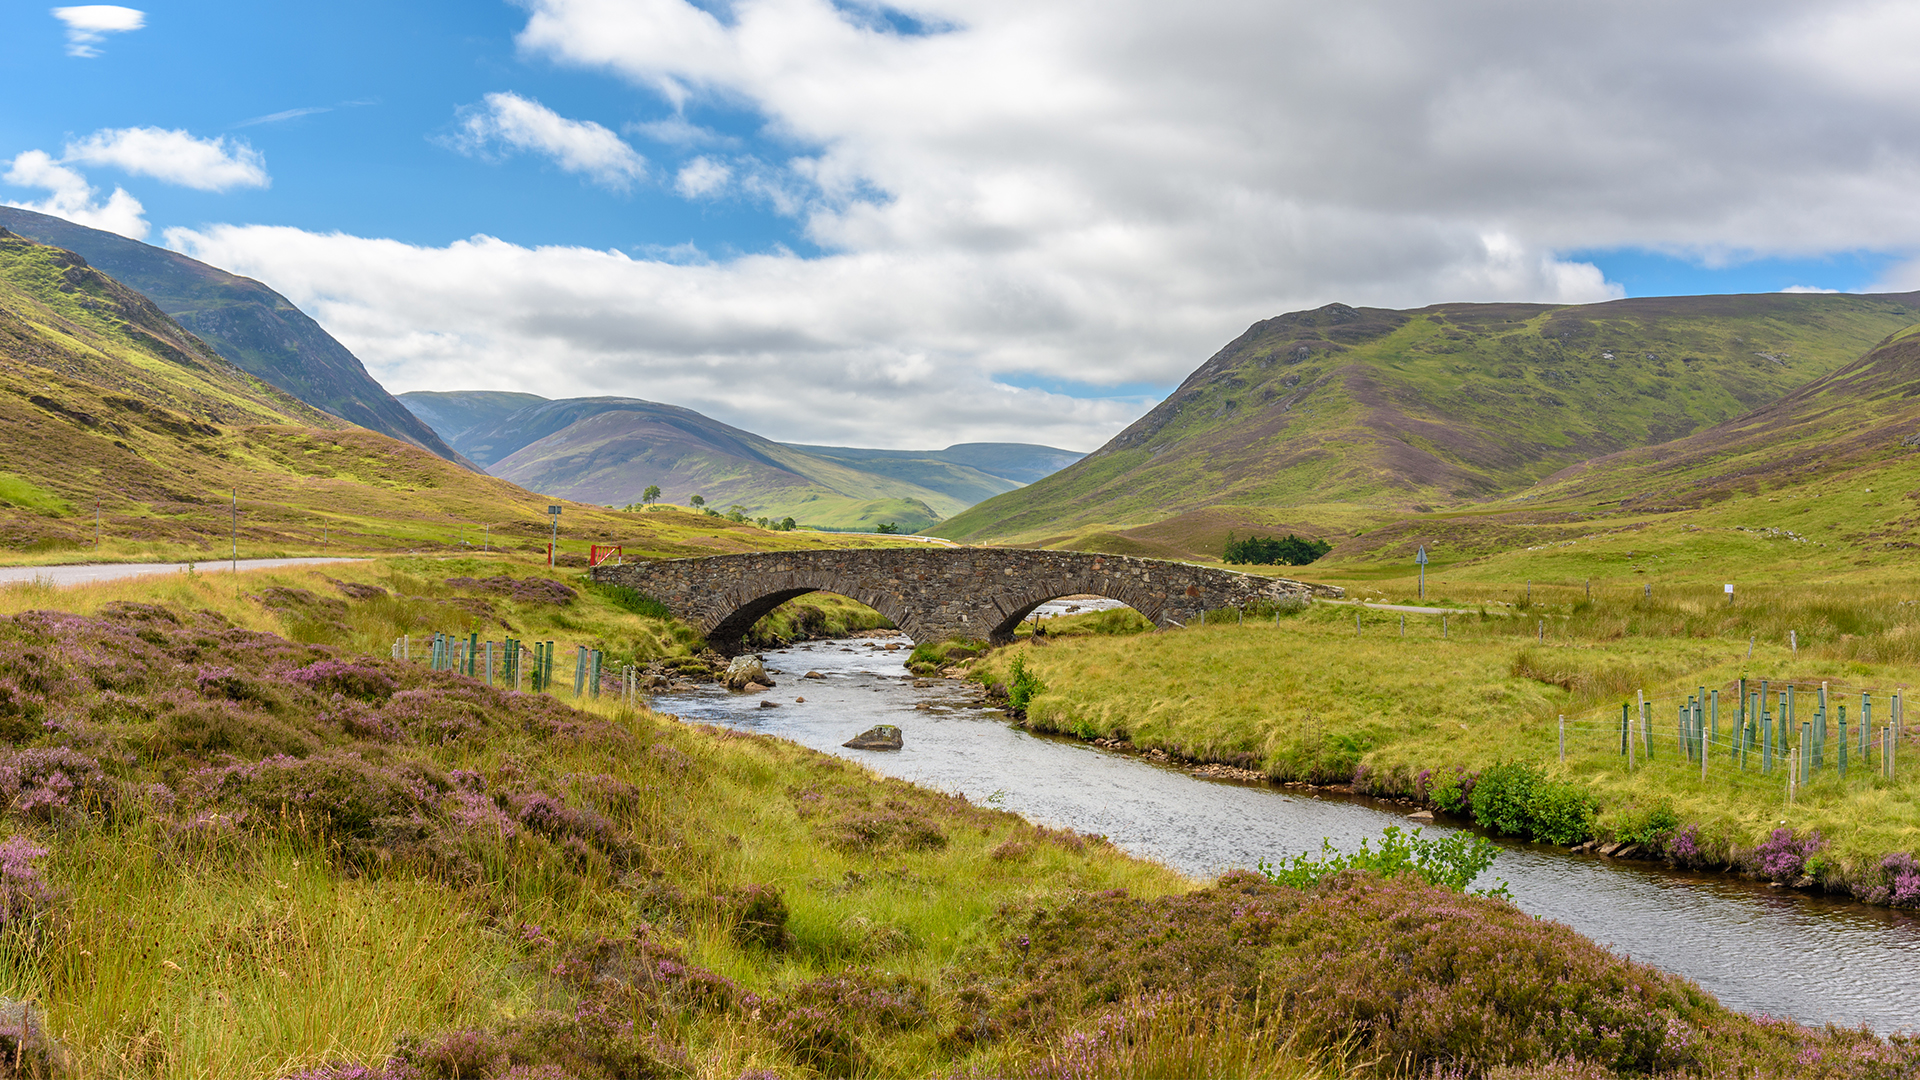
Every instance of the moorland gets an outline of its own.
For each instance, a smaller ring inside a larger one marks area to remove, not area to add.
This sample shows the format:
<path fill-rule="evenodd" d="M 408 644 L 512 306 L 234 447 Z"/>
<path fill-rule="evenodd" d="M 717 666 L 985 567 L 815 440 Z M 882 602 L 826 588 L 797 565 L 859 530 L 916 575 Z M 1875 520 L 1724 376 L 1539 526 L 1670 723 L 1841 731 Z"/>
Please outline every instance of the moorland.
<path fill-rule="evenodd" d="M 678 507 L 625 511 L 544 496 L 345 420 L 223 356 L 142 295 L 70 253 L 0 233 L 0 429 L 8 438 L 0 537 L 11 561 L 345 552 L 366 560 L 309 569 L 0 590 L 0 1030 L 14 1071 L 80 1075 L 455 1078 L 870 1076 L 1912 1076 L 1920 1043 L 1731 1013 L 1696 987 L 1464 888 L 1486 852 L 1467 836 L 1418 860 L 1273 856 L 1280 868 L 1191 881 L 1090 836 L 1046 828 L 777 741 L 674 721 L 624 694 L 623 664 L 711 671 L 698 636 L 652 602 L 545 564 L 546 505 L 562 504 L 568 556 L 592 542 L 651 557 L 886 540 L 778 530 Z M 1359 607 L 1224 611 L 1187 630 L 1151 633 L 1126 611 L 1073 617 L 950 673 L 1005 683 L 1028 725 L 1298 781 L 1403 796 L 1497 831 L 1570 843 L 1589 835 L 1679 863 L 1722 866 L 1899 906 L 1920 898 L 1909 775 L 1813 773 L 1787 806 L 1779 773 L 1713 751 L 1705 777 L 1677 744 L 1677 700 L 1749 676 L 1885 700 L 1914 670 L 1915 611 L 1904 569 L 1911 297 L 1784 297 L 1575 309 L 1459 304 L 1405 314 L 1336 306 L 1261 323 L 1101 453 L 988 499 L 940 527 L 965 537 L 1216 560 L 1228 534 L 1286 529 L 1333 544 L 1311 567 L 1259 569 L 1343 584 L 1353 599 L 1439 609 L 1406 613 Z M 442 630 L 601 649 L 612 661 L 599 696 L 524 692 L 395 656 L 391 643 Z M 768 617 L 762 641 L 877 625 L 874 612 L 815 595 Z M 1661 709 L 1630 770 L 1609 739 L 1620 699 L 1646 693 Z M 1556 752 L 1559 716 L 1576 722 L 1565 763 Z M 1410 560 L 1431 550 L 1423 590 Z"/>

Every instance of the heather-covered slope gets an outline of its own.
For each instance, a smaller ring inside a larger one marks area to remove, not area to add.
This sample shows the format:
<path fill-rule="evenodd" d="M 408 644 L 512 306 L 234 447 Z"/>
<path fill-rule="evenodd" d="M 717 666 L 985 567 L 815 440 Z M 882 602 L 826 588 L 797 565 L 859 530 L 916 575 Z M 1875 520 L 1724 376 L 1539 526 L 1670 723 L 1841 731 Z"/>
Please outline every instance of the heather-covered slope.
<path fill-rule="evenodd" d="M 1353 872 L 1285 886 L 1243 869 L 1198 886 L 1090 836 L 1046 828 L 774 739 L 679 722 L 617 701 L 611 672 L 601 698 L 570 702 L 330 644 L 336 626 L 388 620 L 377 637 L 468 614 L 487 636 L 509 619 L 553 626 L 604 600 L 540 579 L 481 605 L 436 602 L 464 584 L 356 566 L 357 580 L 248 575 L 245 597 L 205 577 L 142 584 L 150 599 L 96 603 L 87 614 L 37 610 L 0 617 L 0 859 L 0 964 L 60 1053 L 38 1039 L 8 1050 L 8 1065 L 35 1076 L 63 1057 L 73 1076 L 176 1075 L 317 1080 L 537 1080 L 712 1076 L 1256 1076 L 1289 1079 L 1442 1075 L 1552 1078 L 1774 1076 L 1869 1080 L 1912 1075 L 1920 1043 L 1733 1014 L 1696 987 L 1506 905 L 1399 876 Z M 306 641 L 272 632 L 283 617 Z"/>
<path fill-rule="evenodd" d="M 360 426 L 409 442 L 449 459 L 466 464 L 434 431 L 397 402 L 366 371 L 360 360 L 293 304 L 264 285 L 170 251 L 38 213 L 0 205 L 0 225 L 16 234 L 80 254 L 90 264 L 146 297 L 233 364 L 306 403 Z"/>
<path fill-rule="evenodd" d="M 375 432 L 350 426 L 232 365 L 137 293 L 91 267 L 79 255 L 0 231 L 0 549 L 40 559 L 85 548 L 89 557 L 189 559 L 229 553 L 274 554 L 496 546 L 543 548 L 551 529 L 545 510 L 551 500 Z M 634 515 L 575 505 L 566 513 L 560 538 L 574 554 L 591 542 L 628 544 L 630 553 L 689 554 L 820 543 L 688 513 Z"/>
<path fill-rule="evenodd" d="M 1329 306 L 1258 322 L 1193 373 L 1171 397 L 1086 459 L 1046 479 L 977 506 L 932 530 L 951 538 L 1074 544 L 1102 532 L 1174 521 L 1173 550 L 1216 550 L 1227 529 L 1280 521 L 1374 520 L 1511 493 L 1587 458 L 1675 439 L 1754 409 L 1857 358 L 1881 338 L 1920 317 L 1920 295 L 1769 295 L 1628 299 L 1597 305 L 1446 304 L 1406 312 Z"/>

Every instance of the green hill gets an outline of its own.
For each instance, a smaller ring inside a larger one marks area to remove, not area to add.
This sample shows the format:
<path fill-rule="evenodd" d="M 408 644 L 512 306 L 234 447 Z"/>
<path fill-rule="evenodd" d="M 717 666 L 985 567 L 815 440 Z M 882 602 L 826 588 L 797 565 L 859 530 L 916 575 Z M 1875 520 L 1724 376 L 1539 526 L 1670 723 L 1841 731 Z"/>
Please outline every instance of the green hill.
<path fill-rule="evenodd" d="M 1847 364 L 1879 340 L 1920 317 L 1920 295 L 1765 295 L 1629 299 L 1596 305 L 1445 304 L 1406 312 L 1333 305 L 1259 322 L 1196 370 L 1172 396 L 1087 458 L 1043 480 L 980 504 L 929 531 L 956 539 L 1163 553 L 1218 553 L 1227 531 L 1286 528 L 1337 539 L 1367 525 L 1515 493 L 1584 460 L 1672 440 L 1746 413 Z"/>
<path fill-rule="evenodd" d="M 406 441 L 446 458 L 468 464 L 369 375 L 360 360 L 288 300 L 262 284 L 163 249 L 31 211 L 0 206 L 0 225 L 18 235 L 77 253 L 91 265 L 138 292 L 236 366 L 308 404 L 363 427 Z"/>
<path fill-rule="evenodd" d="M 15 558 L 71 558 L 66 551 L 109 559 L 225 557 L 236 539 L 242 554 L 310 554 L 347 551 L 440 551 L 486 546 L 545 551 L 550 499 L 322 412 L 228 362 L 140 294 L 95 269 L 78 255 L 0 230 L 0 549 Z M 802 534 L 776 534 L 719 519 L 682 513 L 631 514 L 578 505 L 568 507 L 561 526 L 564 551 L 578 552 L 591 542 L 624 544 L 633 552 L 685 555 L 820 544 Z"/>

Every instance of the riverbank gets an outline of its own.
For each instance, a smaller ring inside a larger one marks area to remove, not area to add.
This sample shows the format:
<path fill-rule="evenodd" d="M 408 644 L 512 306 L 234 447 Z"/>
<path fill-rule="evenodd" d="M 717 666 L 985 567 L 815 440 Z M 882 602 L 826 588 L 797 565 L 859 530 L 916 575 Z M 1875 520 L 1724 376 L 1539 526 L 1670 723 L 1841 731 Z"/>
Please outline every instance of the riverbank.
<path fill-rule="evenodd" d="M 1081 833 L 1045 828 L 776 740 L 679 722 L 604 697 L 582 709 L 447 672 L 238 627 L 207 609 L 120 601 L 88 617 L 40 611 L 0 618 L 0 680 L 10 687 L 5 772 L 6 919 L 0 930 L 4 994 L 33 1006 L 80 1074 L 344 1077 L 701 1076 L 1373 1076 L 1448 1067 L 1465 1075 L 1778 1074 L 1818 1060 L 1813 1076 L 1868 1077 L 1920 1066 L 1920 1044 L 1760 1021 L 1724 1009 L 1694 987 L 1510 907 L 1410 880 L 1348 875 L 1296 890 L 1242 872 L 1200 885 Z"/>
<path fill-rule="evenodd" d="M 1821 683 L 1831 688 L 1830 726 L 1842 705 L 1871 689 L 1883 724 L 1890 692 L 1920 674 L 1906 653 L 1915 610 L 1887 596 L 1864 596 L 1852 617 L 1843 615 L 1849 598 L 1828 590 L 1813 604 L 1731 615 L 1685 597 L 1589 607 L 1549 622 L 1544 613 L 1415 619 L 1381 612 L 1326 607 L 1244 624 L 1234 617 L 1180 631 L 1139 635 L 1075 632 L 1070 620 L 1058 620 L 1049 634 L 976 661 L 975 678 L 1006 682 L 1016 660 L 1045 688 L 1026 703 L 1025 719 L 1035 730 L 1124 742 L 1198 764 L 1244 770 L 1275 781 L 1335 785 L 1474 817 L 1473 789 L 1487 770 L 1517 766 L 1568 809 L 1554 838 L 1567 847 L 1592 839 L 1624 843 L 1683 866 L 1751 873 L 1882 903 L 1920 904 L 1920 890 L 1902 887 L 1920 838 L 1920 746 L 1903 737 L 1890 781 L 1855 750 L 1848 778 L 1837 776 L 1837 746 L 1830 740 L 1824 765 L 1786 801 L 1784 759 L 1766 772 L 1757 748 L 1741 760 L 1730 751 L 1738 690 L 1726 689 L 1705 771 L 1675 734 L 1676 706 L 1705 687 L 1719 689 L 1768 678 L 1775 699 L 1783 681 L 1798 684 L 1802 719 L 1809 719 Z M 1653 758 L 1647 761 L 1637 714 L 1633 768 L 1621 752 L 1619 700 L 1649 697 Z M 1748 641 L 1748 629 L 1778 631 L 1779 642 Z M 1559 761 L 1561 715 L 1568 716 L 1567 760 Z M 1793 648 L 1785 624 L 1798 624 Z M 1853 633 L 1833 629 L 1845 617 Z"/>

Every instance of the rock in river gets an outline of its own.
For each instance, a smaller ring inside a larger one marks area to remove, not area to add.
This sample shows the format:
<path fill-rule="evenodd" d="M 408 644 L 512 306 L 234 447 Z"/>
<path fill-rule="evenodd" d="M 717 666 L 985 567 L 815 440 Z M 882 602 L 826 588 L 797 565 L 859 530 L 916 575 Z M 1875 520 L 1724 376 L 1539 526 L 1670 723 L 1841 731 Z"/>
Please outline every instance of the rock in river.
<path fill-rule="evenodd" d="M 873 727 L 843 744 L 847 748 L 871 750 L 897 750 L 902 748 L 903 742 L 901 729 L 895 725 L 881 724 Z"/>
<path fill-rule="evenodd" d="M 770 688 L 775 685 L 774 680 L 767 673 L 760 659 L 753 656 L 740 656 L 733 659 L 728 665 L 722 679 L 728 689 L 738 692 L 747 690 L 751 684 L 759 684 L 763 689 Z"/>

